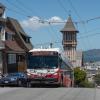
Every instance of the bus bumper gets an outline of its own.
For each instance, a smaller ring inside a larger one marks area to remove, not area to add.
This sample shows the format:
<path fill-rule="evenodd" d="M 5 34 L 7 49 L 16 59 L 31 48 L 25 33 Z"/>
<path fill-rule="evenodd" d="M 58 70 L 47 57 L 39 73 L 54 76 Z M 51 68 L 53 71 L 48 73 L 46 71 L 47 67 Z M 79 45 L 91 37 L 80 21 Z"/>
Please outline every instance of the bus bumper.
<path fill-rule="evenodd" d="M 50 84 L 54 83 L 52 84 L 57 83 L 58 83 L 58 79 L 56 78 L 35 78 L 33 79 L 29 79 L 31 84 L 38 83 Z"/>

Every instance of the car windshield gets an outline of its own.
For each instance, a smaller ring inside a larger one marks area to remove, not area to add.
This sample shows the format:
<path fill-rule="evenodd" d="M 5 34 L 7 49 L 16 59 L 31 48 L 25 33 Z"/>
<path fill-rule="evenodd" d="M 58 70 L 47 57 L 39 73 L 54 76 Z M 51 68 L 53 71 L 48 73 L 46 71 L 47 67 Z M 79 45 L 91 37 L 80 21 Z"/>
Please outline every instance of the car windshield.
<path fill-rule="evenodd" d="M 31 56 L 29 60 L 29 63 L 28 68 L 32 69 L 33 68 L 56 68 L 58 65 L 58 57 L 56 56 Z"/>

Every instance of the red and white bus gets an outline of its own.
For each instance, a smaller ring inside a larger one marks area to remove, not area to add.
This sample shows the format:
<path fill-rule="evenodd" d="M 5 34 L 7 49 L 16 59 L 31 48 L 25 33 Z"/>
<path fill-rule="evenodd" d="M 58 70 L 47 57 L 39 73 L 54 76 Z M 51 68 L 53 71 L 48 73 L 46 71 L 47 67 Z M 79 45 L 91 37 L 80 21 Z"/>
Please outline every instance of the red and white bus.
<path fill-rule="evenodd" d="M 72 84 L 73 75 L 71 74 L 73 73 L 72 69 L 72 65 L 64 55 L 60 52 L 59 48 L 50 48 L 48 49 L 33 49 L 29 51 L 28 62 L 27 74 L 29 79 L 30 84 L 38 83 L 51 84 L 55 84 L 61 86 L 70 87 Z"/>

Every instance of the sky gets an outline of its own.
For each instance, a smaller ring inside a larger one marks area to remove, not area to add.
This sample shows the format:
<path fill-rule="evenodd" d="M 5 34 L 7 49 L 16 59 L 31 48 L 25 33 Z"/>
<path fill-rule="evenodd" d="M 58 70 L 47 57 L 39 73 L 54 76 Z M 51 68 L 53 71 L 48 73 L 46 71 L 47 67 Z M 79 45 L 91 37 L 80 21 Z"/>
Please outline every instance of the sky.
<path fill-rule="evenodd" d="M 62 48 L 62 35 L 60 31 L 64 26 L 66 21 L 67 21 L 68 16 L 71 15 L 73 22 L 76 28 L 79 32 L 77 35 L 77 49 L 82 51 L 92 49 L 100 49 L 100 44 L 99 46 L 100 40 L 100 0 L 0 0 L 1 3 L 6 6 L 5 16 L 14 18 L 18 20 L 24 29 L 25 32 L 31 37 L 31 41 L 35 48 L 40 47 L 42 46 L 48 48 L 50 43 L 53 43 L 53 47 L 57 47 Z"/>

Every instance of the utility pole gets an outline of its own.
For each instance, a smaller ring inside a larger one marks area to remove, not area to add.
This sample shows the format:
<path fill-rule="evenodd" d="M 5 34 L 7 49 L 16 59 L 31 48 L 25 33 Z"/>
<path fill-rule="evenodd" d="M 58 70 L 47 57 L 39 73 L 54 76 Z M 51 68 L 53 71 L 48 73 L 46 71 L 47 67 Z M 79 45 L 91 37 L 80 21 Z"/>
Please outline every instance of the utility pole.
<path fill-rule="evenodd" d="M 52 48 L 53 47 L 53 43 L 50 43 L 50 48 Z"/>
<path fill-rule="evenodd" d="M 74 70 L 73 68 L 72 75 L 72 87 L 74 87 L 74 80 L 75 82 L 74 74 Z"/>

